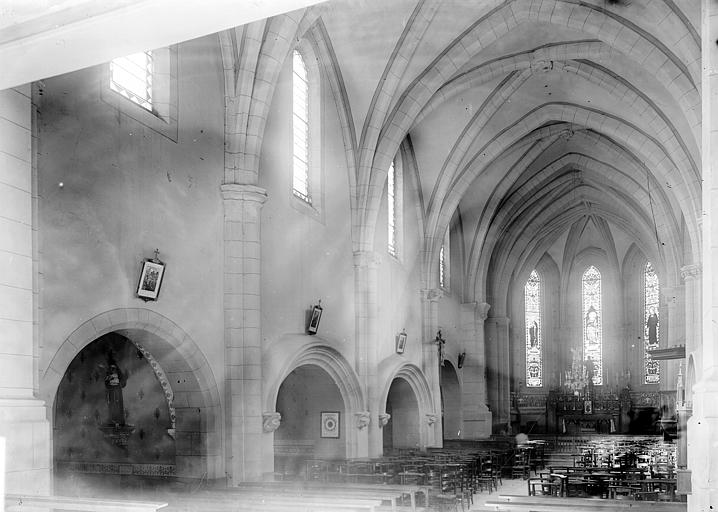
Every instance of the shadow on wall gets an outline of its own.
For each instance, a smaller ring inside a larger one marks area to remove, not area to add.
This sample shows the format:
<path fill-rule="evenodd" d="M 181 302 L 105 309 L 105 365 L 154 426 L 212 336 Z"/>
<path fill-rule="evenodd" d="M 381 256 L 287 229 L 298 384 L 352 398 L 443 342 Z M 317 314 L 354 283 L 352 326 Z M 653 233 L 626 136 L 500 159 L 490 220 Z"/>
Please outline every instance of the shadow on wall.
<path fill-rule="evenodd" d="M 125 337 L 115 333 L 109 333 L 88 344 L 71 362 L 60 383 L 55 401 L 53 438 L 55 472 L 59 482 L 93 482 L 93 487 L 102 484 L 125 484 L 135 476 L 137 480 L 157 478 L 163 480 L 175 475 L 176 452 L 168 403 L 154 370 L 141 351 Z"/>

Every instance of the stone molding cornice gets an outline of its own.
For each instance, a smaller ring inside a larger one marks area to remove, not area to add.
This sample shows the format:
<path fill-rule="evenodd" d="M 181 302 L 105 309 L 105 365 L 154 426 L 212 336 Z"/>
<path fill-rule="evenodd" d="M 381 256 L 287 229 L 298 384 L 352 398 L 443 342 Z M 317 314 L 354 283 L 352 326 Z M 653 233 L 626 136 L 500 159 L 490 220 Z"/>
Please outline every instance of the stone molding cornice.
<path fill-rule="evenodd" d="M 225 202 L 230 201 L 237 201 L 254 202 L 261 206 L 268 199 L 266 189 L 255 185 L 245 184 L 222 184 L 221 189 L 222 197 Z"/>
<path fill-rule="evenodd" d="M 700 264 L 692 264 L 683 266 L 680 270 L 682 279 L 685 281 L 691 279 L 695 279 L 701 276 L 702 272 L 702 268 Z"/>
<path fill-rule="evenodd" d="M 439 300 L 443 297 L 444 293 L 442 289 L 436 288 L 430 289 L 424 289 L 420 290 L 421 297 L 423 301 L 428 301 L 435 302 Z"/>
<path fill-rule="evenodd" d="M 361 268 L 363 267 L 368 268 L 375 268 L 380 264 L 380 259 L 378 253 L 374 251 L 355 251 L 353 254 L 353 263 L 354 267 Z"/>

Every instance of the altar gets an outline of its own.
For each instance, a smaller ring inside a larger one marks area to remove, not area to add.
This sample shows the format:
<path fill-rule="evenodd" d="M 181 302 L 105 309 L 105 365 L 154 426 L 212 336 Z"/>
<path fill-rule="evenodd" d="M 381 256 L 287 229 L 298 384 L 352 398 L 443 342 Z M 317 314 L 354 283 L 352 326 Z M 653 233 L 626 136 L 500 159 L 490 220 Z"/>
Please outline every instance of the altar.
<path fill-rule="evenodd" d="M 626 412 L 630 406 L 630 396 L 623 397 L 619 394 L 611 393 L 595 393 L 591 395 L 579 395 L 564 393 L 558 390 L 549 393 L 547 404 L 547 421 L 550 431 L 569 434 L 576 433 L 595 433 L 608 434 L 622 432 L 627 429 L 622 412 Z M 622 401 L 626 402 L 622 408 Z"/>

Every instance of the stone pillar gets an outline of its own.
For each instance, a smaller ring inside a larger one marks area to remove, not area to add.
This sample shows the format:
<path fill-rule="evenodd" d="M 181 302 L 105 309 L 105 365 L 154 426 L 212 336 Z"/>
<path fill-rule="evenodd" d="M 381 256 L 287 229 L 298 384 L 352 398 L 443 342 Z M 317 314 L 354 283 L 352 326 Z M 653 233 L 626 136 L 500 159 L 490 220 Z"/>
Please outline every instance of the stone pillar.
<path fill-rule="evenodd" d="M 443 291 L 439 289 L 425 289 L 421 291 L 423 326 L 422 344 L 423 348 L 422 369 L 427 379 L 433 398 L 433 410 L 424 412 L 438 416 L 441 414 L 439 361 L 438 348 L 435 341 L 438 329 L 438 302 L 443 296 Z M 443 447 L 443 435 L 441 421 L 429 422 L 429 437 L 427 441 L 427 446 Z"/>
<path fill-rule="evenodd" d="M 356 251 L 353 256 L 354 264 L 356 320 L 355 332 L 356 340 L 355 350 L 356 360 L 356 371 L 367 401 L 364 405 L 364 411 L 351 411 L 354 413 L 369 412 L 369 424 L 358 430 L 356 456 L 380 457 L 383 451 L 382 432 L 378 419 L 380 413 L 384 413 L 385 404 L 378 404 L 377 359 L 377 321 L 378 317 L 377 294 L 378 285 L 377 270 L 379 259 L 377 253 L 370 251 Z"/>
<path fill-rule="evenodd" d="M 265 189 L 252 185 L 226 184 L 221 187 L 225 212 L 224 225 L 224 294 L 225 382 L 226 401 L 225 412 L 226 444 L 225 448 L 228 485 L 236 485 L 242 481 L 260 480 L 262 471 L 262 439 L 263 423 L 261 399 L 262 370 L 261 359 L 260 296 L 261 257 L 260 214 L 261 208 L 267 197 Z"/>
<path fill-rule="evenodd" d="M 684 297 L 684 286 L 670 287 L 663 290 L 666 306 L 665 316 L 668 322 L 663 322 L 659 320 L 659 329 L 663 329 L 659 341 L 660 348 L 668 348 L 678 340 L 682 340 L 685 332 L 685 319 L 683 311 L 680 312 L 679 306 L 685 302 Z M 666 360 L 661 362 L 660 367 L 661 374 L 659 388 L 662 391 L 671 391 L 675 390 L 679 364 L 677 360 Z"/>
<path fill-rule="evenodd" d="M 490 402 L 492 410 L 494 430 L 500 430 L 506 428 L 510 422 L 510 382 L 509 321 L 508 317 L 489 317 L 485 322 L 487 327 L 486 332 L 490 356 L 489 363 L 492 373 L 490 395 Z"/>
<path fill-rule="evenodd" d="M 681 267 L 681 275 L 684 281 L 685 311 L 685 329 L 686 351 L 687 355 L 694 352 L 700 345 L 702 311 L 701 304 L 701 266 L 697 264 L 693 264 Z"/>
<path fill-rule="evenodd" d="M 50 445 L 51 435 L 44 402 L 37 399 L 38 379 L 37 362 L 39 355 L 37 336 L 37 296 L 34 289 L 37 263 L 34 232 L 33 201 L 37 200 L 33 188 L 33 111 L 30 85 L 0 91 L 0 436 L 6 439 L 6 461 L 5 490 L 9 493 L 48 494 L 51 488 L 51 462 Z"/>
<path fill-rule="evenodd" d="M 693 415 L 688 421 L 688 465 L 691 472 L 692 494 L 688 496 L 688 508 L 689 512 L 706 511 L 718 508 L 718 456 L 718 285 L 718 232 L 713 226 L 718 224 L 718 44 L 718 0 L 702 0 L 702 84 L 702 139 L 701 143 L 702 159 L 702 269 L 704 286 L 702 292 L 702 325 L 701 348 L 696 361 L 698 380 L 693 388 Z"/>
<path fill-rule="evenodd" d="M 461 346 L 465 352 L 465 357 L 462 370 L 462 404 L 463 416 L 462 439 L 478 439 L 490 437 L 492 428 L 491 419 L 491 413 L 486 405 L 487 396 L 486 381 L 486 358 L 484 338 L 484 323 L 490 306 L 486 303 L 479 304 L 473 302 L 461 304 Z"/>

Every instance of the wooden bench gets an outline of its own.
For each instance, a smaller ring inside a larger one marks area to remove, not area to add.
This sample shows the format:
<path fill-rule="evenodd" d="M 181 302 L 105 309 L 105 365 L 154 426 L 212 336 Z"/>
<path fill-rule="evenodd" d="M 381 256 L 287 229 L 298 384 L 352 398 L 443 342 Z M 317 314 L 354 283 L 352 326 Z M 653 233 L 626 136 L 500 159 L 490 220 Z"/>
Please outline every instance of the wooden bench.
<path fill-rule="evenodd" d="M 167 506 L 168 503 L 131 501 L 59 496 L 40 496 L 8 494 L 5 498 L 5 507 L 7 512 L 23 511 L 29 509 L 42 508 L 58 510 L 108 512 L 154 512 Z"/>
<path fill-rule="evenodd" d="M 543 496 L 523 496 L 501 495 L 495 499 L 486 501 L 485 505 L 487 509 L 502 512 L 570 512 L 578 510 L 587 511 L 608 512 L 621 511 L 642 512 L 687 512 L 687 503 L 671 502 L 639 501 L 616 500 L 595 498 L 566 498 Z"/>
<path fill-rule="evenodd" d="M 257 511 L 271 512 L 292 510 L 294 512 L 329 512 L 333 511 L 350 512 L 375 512 L 381 505 L 382 499 L 363 497 L 356 498 L 320 495 L 316 493 L 298 494 L 280 494 L 248 490 L 234 493 L 215 491 L 185 496 L 178 499 L 177 505 L 173 504 L 173 509 L 180 510 L 205 510 L 235 512 L 240 509 L 242 512 Z"/>
<path fill-rule="evenodd" d="M 412 511 L 416 511 L 416 493 L 424 493 L 426 504 L 429 498 L 429 487 L 417 485 L 373 484 L 349 483 L 314 482 L 307 481 L 301 482 L 280 482 L 241 482 L 237 488 L 229 488 L 226 492 L 233 492 L 250 489 L 259 490 L 266 493 L 278 493 L 301 492 L 305 494 L 310 491 L 330 497 L 337 496 L 349 496 L 359 498 L 363 497 L 370 498 L 378 498 L 390 502 L 392 510 L 396 510 L 396 501 L 404 496 L 409 496 Z"/>

